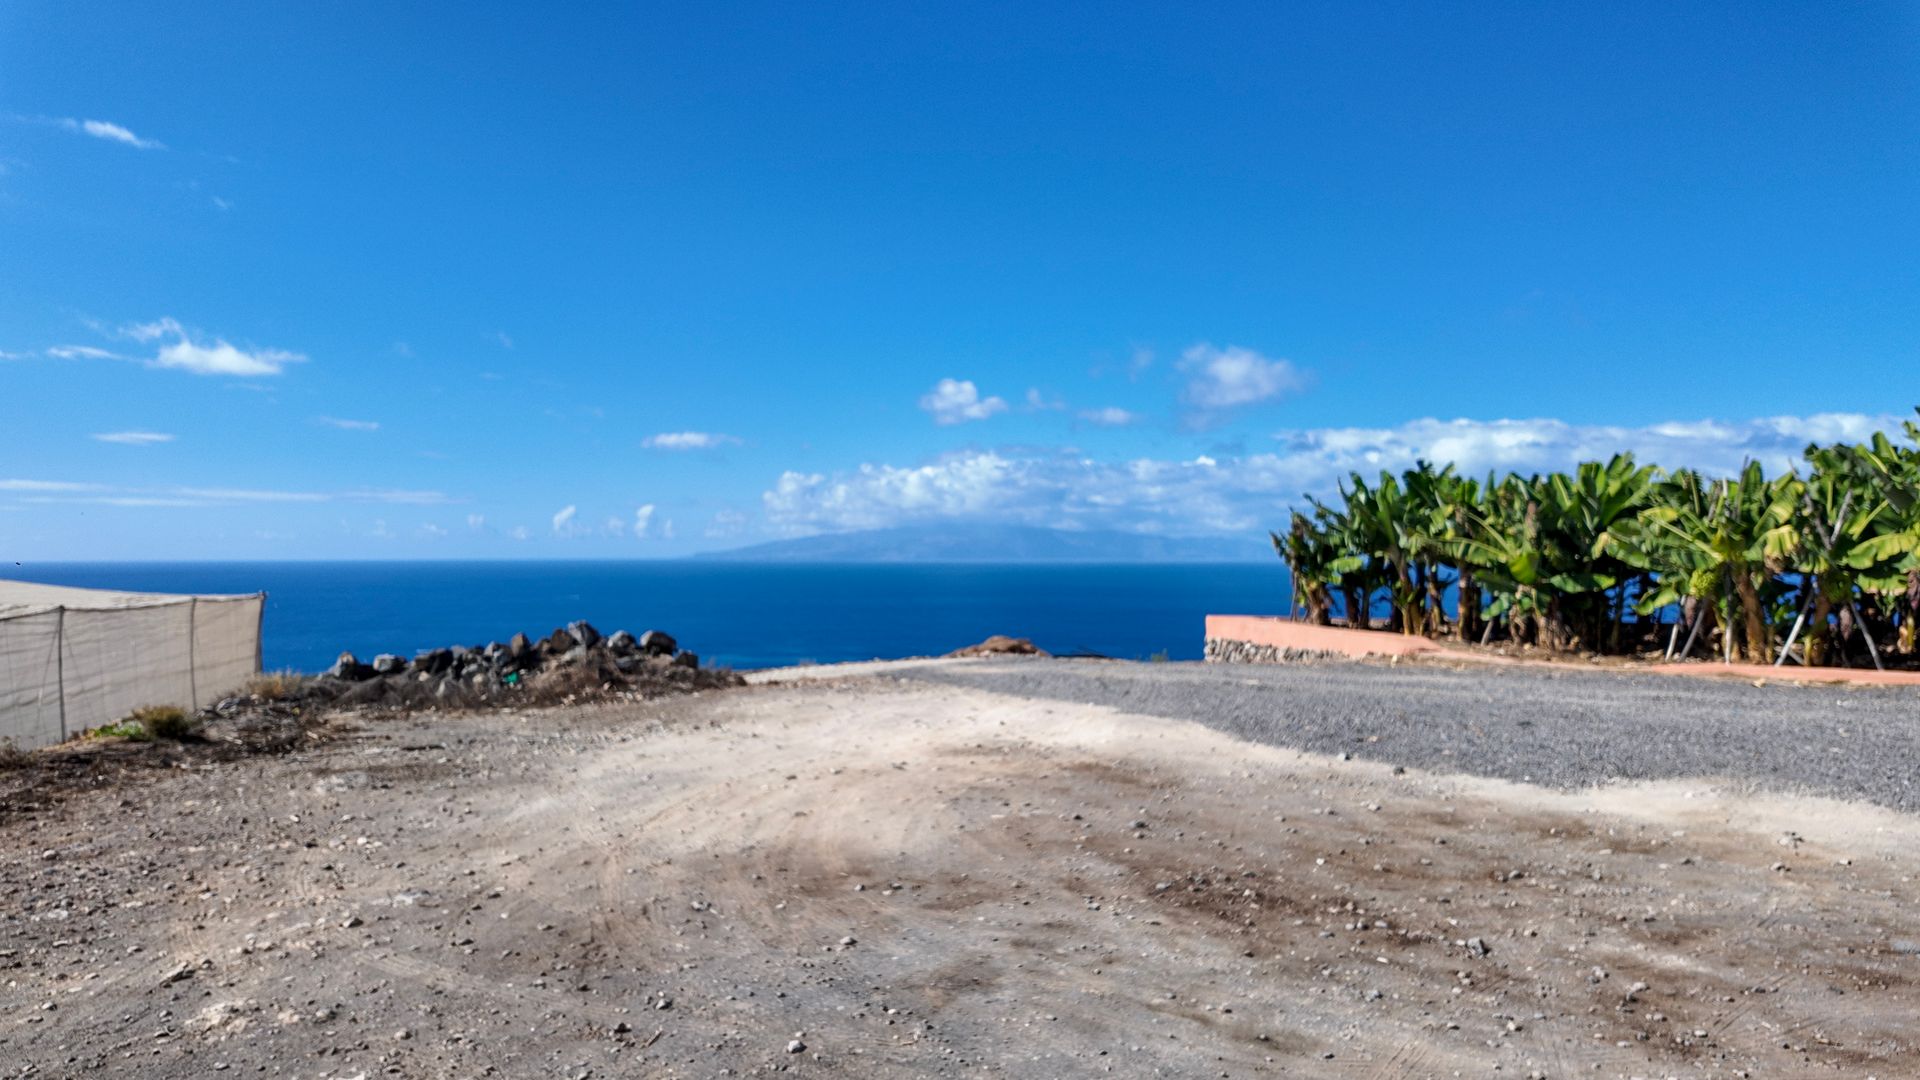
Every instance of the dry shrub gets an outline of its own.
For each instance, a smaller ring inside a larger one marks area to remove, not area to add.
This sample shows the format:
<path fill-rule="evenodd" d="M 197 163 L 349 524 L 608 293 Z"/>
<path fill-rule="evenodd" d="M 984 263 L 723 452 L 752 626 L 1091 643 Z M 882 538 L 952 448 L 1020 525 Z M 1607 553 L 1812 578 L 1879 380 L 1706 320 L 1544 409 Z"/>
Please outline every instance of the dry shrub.
<path fill-rule="evenodd" d="M 245 685 L 242 692 L 270 702 L 291 699 L 299 696 L 306 686 L 306 677 L 294 671 L 283 670 L 263 673 L 253 676 Z"/>
<path fill-rule="evenodd" d="M 135 710 L 126 721 L 138 725 L 147 740 L 183 740 L 193 733 L 195 724 L 185 711 L 176 706 L 147 706 Z"/>

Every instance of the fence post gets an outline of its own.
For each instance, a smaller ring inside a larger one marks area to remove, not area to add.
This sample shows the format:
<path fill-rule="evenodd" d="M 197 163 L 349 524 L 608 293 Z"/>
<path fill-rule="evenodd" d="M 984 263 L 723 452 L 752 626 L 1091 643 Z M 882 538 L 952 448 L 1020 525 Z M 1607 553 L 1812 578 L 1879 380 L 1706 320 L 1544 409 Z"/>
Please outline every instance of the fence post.
<path fill-rule="evenodd" d="M 56 679 L 59 704 L 59 713 L 62 743 L 70 736 L 67 729 L 67 714 L 64 681 L 64 623 L 65 607 L 61 606 L 56 608 L 57 619 L 56 628 Z"/>
<path fill-rule="evenodd" d="M 189 600 L 189 677 L 190 699 L 188 711 L 191 712 L 200 708 L 197 690 L 197 652 L 196 648 L 197 626 L 197 596 Z"/>

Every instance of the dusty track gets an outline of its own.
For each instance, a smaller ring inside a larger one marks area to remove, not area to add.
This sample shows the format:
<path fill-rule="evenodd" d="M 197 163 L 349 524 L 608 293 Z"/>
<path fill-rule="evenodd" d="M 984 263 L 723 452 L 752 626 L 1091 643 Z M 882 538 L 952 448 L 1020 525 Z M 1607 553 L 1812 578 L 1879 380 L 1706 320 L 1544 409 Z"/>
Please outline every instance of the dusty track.
<path fill-rule="evenodd" d="M 1567 794 L 1254 745 L 1192 723 L 878 675 L 634 705 L 386 723 L 306 756 L 219 765 L 119 791 L 88 794 L 11 826 L 1 851 L 0 1059 L 22 1075 L 283 1076 L 704 1076 L 779 1071 L 841 1075 L 1170 1076 L 1920 1076 L 1920 914 L 1903 909 L 1920 868 L 1920 825 L 1890 810 L 1670 784 Z"/>

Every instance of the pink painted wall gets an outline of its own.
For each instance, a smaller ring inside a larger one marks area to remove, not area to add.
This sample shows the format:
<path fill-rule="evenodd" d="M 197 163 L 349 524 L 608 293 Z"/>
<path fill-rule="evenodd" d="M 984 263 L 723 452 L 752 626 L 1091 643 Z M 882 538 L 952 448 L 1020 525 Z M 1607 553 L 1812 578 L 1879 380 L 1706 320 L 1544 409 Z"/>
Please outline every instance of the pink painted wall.
<path fill-rule="evenodd" d="M 1285 649 L 1326 652 L 1352 656 L 1404 656 L 1441 651 L 1441 646 L 1423 637 L 1335 627 L 1318 626 L 1267 616 L 1230 615 L 1208 615 L 1205 622 L 1207 638 L 1233 640 Z"/>

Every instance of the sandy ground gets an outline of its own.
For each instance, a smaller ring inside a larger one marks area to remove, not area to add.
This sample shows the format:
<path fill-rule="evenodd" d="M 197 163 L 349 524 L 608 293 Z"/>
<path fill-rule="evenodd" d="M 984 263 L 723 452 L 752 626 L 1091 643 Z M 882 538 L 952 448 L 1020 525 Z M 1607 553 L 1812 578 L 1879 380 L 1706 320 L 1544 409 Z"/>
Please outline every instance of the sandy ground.
<path fill-rule="evenodd" d="M 845 1076 L 1906 1077 L 1920 1075 L 1920 911 L 1913 908 L 1920 822 L 1889 810 L 1673 781 L 1568 794 L 1256 745 L 1189 722 L 896 677 L 883 668 L 657 702 L 377 722 L 300 755 L 216 764 L 90 793 L 12 820 L 0 842 L 0 1075 L 686 1077 L 786 1072 Z"/>

